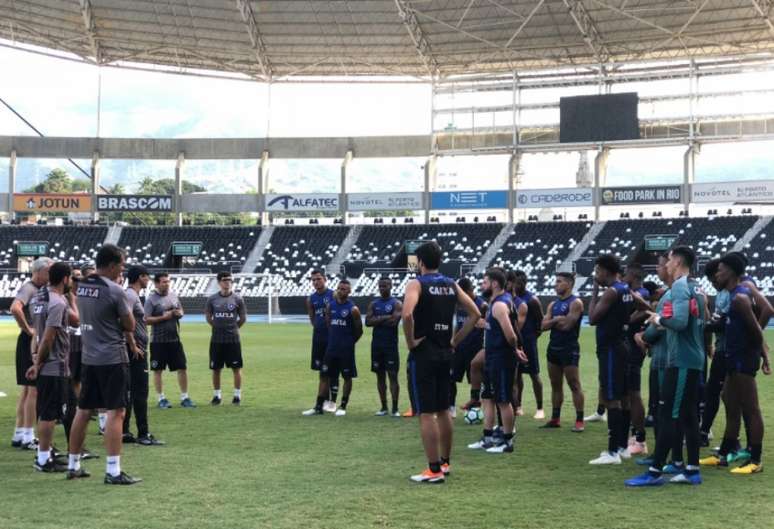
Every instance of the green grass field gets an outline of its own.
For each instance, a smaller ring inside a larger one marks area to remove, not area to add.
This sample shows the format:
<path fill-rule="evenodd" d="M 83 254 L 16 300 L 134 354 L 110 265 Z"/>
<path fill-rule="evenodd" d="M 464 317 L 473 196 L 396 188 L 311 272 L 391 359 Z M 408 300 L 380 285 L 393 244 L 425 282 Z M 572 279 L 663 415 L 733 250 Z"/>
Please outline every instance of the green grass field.
<path fill-rule="evenodd" d="M 32 470 L 32 453 L 10 448 L 15 402 L 13 355 L 16 331 L 12 324 L 1 324 L 0 335 L 0 388 L 10 395 L 0 400 L 0 523 L 2 529 L 47 528 L 238 529 L 242 528 L 441 527 L 595 528 L 668 527 L 774 527 L 774 470 L 747 478 L 712 469 L 704 471 L 705 484 L 700 487 L 667 486 L 656 490 L 626 490 L 621 482 L 641 470 L 631 462 L 615 467 L 591 467 L 586 463 L 606 446 L 606 426 L 592 423 L 582 435 L 570 433 L 569 423 L 573 416 L 568 393 L 562 430 L 543 431 L 532 417 L 534 405 L 528 385 L 525 416 L 519 420 L 516 452 L 507 456 L 468 451 L 464 445 L 477 439 L 481 431 L 457 418 L 452 477 L 442 486 L 419 486 L 406 479 L 425 465 L 415 420 L 372 416 L 378 405 L 374 376 L 369 371 L 369 333 L 357 348 L 360 377 L 355 382 L 348 417 L 301 417 L 300 411 L 313 405 L 317 380 L 309 369 L 309 329 L 303 325 L 248 325 L 243 332 L 245 363 L 242 406 L 209 407 L 211 393 L 207 357 L 208 330 L 204 324 L 183 324 L 191 378 L 190 391 L 199 409 L 150 410 L 151 431 L 169 444 L 164 447 L 126 446 L 121 466 L 146 480 L 137 486 L 122 488 L 103 486 L 104 459 L 84 463 L 94 477 L 76 482 L 65 482 L 63 475 L 42 475 Z M 582 372 L 588 412 L 596 405 L 597 384 L 592 332 L 583 330 Z M 759 376 L 765 423 L 774 420 L 774 379 Z M 86 442 L 91 449 L 105 455 L 94 424 Z M 166 394 L 177 400 L 176 382 L 166 374 Z M 774 462 L 774 450 L 771 443 L 764 444 L 764 460 Z M 230 402 L 230 377 L 224 377 L 224 394 Z M 547 376 L 543 373 L 548 411 L 550 406 Z M 715 424 L 716 439 L 722 432 L 722 416 Z M 65 447 L 62 431 L 58 429 L 57 446 Z M 462 385 L 460 395 L 467 398 L 468 386 Z M 403 386 L 401 409 L 408 403 Z"/>

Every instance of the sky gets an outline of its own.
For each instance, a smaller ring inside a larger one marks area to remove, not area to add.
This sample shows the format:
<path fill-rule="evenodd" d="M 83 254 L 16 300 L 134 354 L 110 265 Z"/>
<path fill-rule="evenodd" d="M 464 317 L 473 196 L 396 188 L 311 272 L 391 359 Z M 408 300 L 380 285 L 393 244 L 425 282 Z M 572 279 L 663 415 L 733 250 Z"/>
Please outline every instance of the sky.
<path fill-rule="evenodd" d="M 203 137 L 280 137 L 430 134 L 431 128 L 431 88 L 422 84 L 277 84 L 269 86 L 259 83 L 97 67 L 0 47 L 0 67 L 5 75 L 0 87 L 0 96 L 48 136 L 74 136 L 180 138 Z M 773 142 L 751 142 L 735 144 L 704 146 L 697 162 L 697 181 L 773 178 L 774 170 Z M 608 168 L 608 185 L 637 185 L 681 182 L 684 147 L 612 150 Z M 422 189 L 424 158 L 355 159 L 350 167 L 349 190 L 355 192 L 411 191 Z M 501 189 L 507 187 L 508 155 L 442 157 L 439 161 L 435 189 Z M 269 189 L 285 192 L 339 191 L 341 160 L 270 160 Z M 257 189 L 257 160 L 213 161 L 187 161 L 184 177 L 214 193 L 248 192 Z M 525 154 L 522 158 L 520 186 L 534 188 L 574 186 L 580 156 L 585 156 L 593 168 L 593 152 Z M 105 160 L 102 166 L 102 182 L 106 187 L 121 181 L 130 192 L 143 177 L 173 178 L 175 161 Z M 18 191 L 40 182 L 53 167 L 62 167 L 72 174 L 79 173 L 66 160 L 22 159 L 18 165 Z M 34 134 L 4 107 L 0 107 L 0 134 L 19 135 Z M 774 86 L 774 73 L 725 81 L 708 80 L 708 89 L 727 89 L 729 81 L 745 87 L 752 82 L 765 86 Z M 636 90 L 653 94 L 680 91 L 680 83 L 669 81 L 640 86 L 620 86 L 617 91 Z M 667 104 L 658 107 L 640 104 L 640 115 L 653 117 L 683 111 Z M 553 101 L 568 91 L 525 92 L 525 102 Z M 709 113 L 736 109 L 740 101 L 706 101 L 703 111 Z M 748 110 L 774 107 L 774 102 L 759 97 L 743 98 Z M 551 111 L 525 118 L 536 122 L 558 120 Z M 466 96 L 458 95 L 435 104 L 467 104 Z M 7 173 L 7 160 L 0 158 L 0 175 Z M 0 191 L 7 191 L 7 182 L 0 176 Z M 88 159 L 77 162 L 88 170 Z M 464 124 L 464 117 L 457 116 L 457 125 Z M 576 93 L 588 93 L 584 87 Z"/>

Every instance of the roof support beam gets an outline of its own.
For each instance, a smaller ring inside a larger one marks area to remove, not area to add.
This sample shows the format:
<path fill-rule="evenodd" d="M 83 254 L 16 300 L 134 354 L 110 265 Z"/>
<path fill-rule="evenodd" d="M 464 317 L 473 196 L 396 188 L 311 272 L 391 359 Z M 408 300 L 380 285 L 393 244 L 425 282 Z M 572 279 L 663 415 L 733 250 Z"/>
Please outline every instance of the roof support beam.
<path fill-rule="evenodd" d="M 419 23 L 415 10 L 405 0 L 394 0 L 402 22 L 409 34 L 418 54 L 430 76 L 433 77 L 438 73 L 439 68 L 437 62 L 432 54 L 430 46 Z"/>
<path fill-rule="evenodd" d="M 255 56 L 263 75 L 267 81 L 271 81 L 273 74 L 272 66 L 270 62 L 262 36 L 259 30 L 253 9 L 250 0 L 236 0 L 236 4 L 244 23 L 245 23 Z"/>
<path fill-rule="evenodd" d="M 608 61 L 610 54 L 597 28 L 595 23 L 588 13 L 581 0 L 563 0 L 563 1 L 587 45 L 591 50 L 599 63 L 604 63 Z"/>
<path fill-rule="evenodd" d="M 770 33 L 774 35 L 774 24 L 770 18 L 770 14 L 772 6 L 772 0 L 751 0 L 752 3 L 755 10 L 767 26 Z"/>
<path fill-rule="evenodd" d="M 96 31 L 96 25 L 94 20 L 92 8 L 90 0 L 80 0 L 81 12 L 84 24 L 85 32 L 91 49 L 94 56 L 95 63 L 99 65 L 102 61 L 101 52 L 97 38 Z"/>
<path fill-rule="evenodd" d="M 508 48 L 522 31 L 526 26 L 532 19 L 537 11 L 542 7 L 546 0 L 540 0 L 523 21 L 512 36 L 506 43 L 505 47 Z"/>

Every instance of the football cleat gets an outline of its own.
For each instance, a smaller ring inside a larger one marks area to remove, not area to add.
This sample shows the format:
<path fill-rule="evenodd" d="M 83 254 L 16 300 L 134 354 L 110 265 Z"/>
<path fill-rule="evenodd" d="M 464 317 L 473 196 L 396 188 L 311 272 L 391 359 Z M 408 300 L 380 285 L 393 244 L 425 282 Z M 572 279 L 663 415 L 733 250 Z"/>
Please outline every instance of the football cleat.
<path fill-rule="evenodd" d="M 135 478 L 130 476 L 123 471 L 117 476 L 113 476 L 106 473 L 104 479 L 104 483 L 110 485 L 132 485 L 140 482 L 143 480 L 140 478 Z"/>
<path fill-rule="evenodd" d="M 535 413 L 533 417 L 533 419 L 537 420 L 541 420 L 545 419 L 545 413 L 543 409 L 538 409 Z"/>
<path fill-rule="evenodd" d="M 685 473 L 685 466 L 682 464 L 678 465 L 673 463 L 669 463 L 663 467 L 662 472 L 664 474 L 675 475 L 679 475 Z"/>
<path fill-rule="evenodd" d="M 433 484 L 437 484 L 444 483 L 445 479 L 443 472 L 433 472 L 429 469 L 427 469 L 420 474 L 410 476 L 410 480 L 418 483 Z"/>
<path fill-rule="evenodd" d="M 444 476 L 449 476 L 451 471 L 450 470 L 450 464 L 448 463 L 443 463 L 441 466 L 441 470 Z"/>
<path fill-rule="evenodd" d="M 655 462 L 654 458 L 650 457 L 644 457 L 646 458 L 641 458 L 636 460 L 635 462 L 637 465 L 644 466 L 653 466 L 654 462 Z"/>
<path fill-rule="evenodd" d="M 36 471 L 47 473 L 58 473 L 67 471 L 67 465 L 62 465 L 56 462 L 51 458 L 48 459 L 45 464 L 40 464 L 36 457 L 33 467 Z"/>
<path fill-rule="evenodd" d="M 539 427 L 539 428 L 544 429 L 560 428 L 561 427 L 560 423 L 558 419 L 551 419 L 551 420 Z"/>
<path fill-rule="evenodd" d="M 604 414 L 601 415 L 596 412 L 584 418 L 584 422 L 605 422 L 606 420 L 606 415 Z"/>
<path fill-rule="evenodd" d="M 334 414 L 337 417 L 341 417 L 346 416 L 346 410 L 342 408 L 340 408 L 336 410 Z"/>
<path fill-rule="evenodd" d="M 241 397 L 237 396 L 234 396 L 232 399 L 232 405 L 238 406 L 241 405 Z"/>
<path fill-rule="evenodd" d="M 750 462 L 751 456 L 750 452 L 745 449 L 741 449 L 737 451 L 729 454 L 728 453 L 727 460 L 728 463 L 737 463 L 741 466 L 745 466 L 746 464 Z"/>
<path fill-rule="evenodd" d="M 618 453 L 618 454 L 622 460 L 626 460 L 631 459 L 632 456 L 628 448 L 624 449 L 625 448 L 619 448 Z"/>
<path fill-rule="evenodd" d="M 325 413 L 321 410 L 323 409 L 312 408 L 302 412 L 302 416 L 307 416 L 322 415 Z"/>
<path fill-rule="evenodd" d="M 222 401 L 221 397 L 215 396 L 214 395 L 210 403 L 212 406 L 218 406 L 220 405 Z"/>
<path fill-rule="evenodd" d="M 593 459 L 589 461 L 589 464 L 594 465 L 600 465 L 621 464 L 622 462 L 621 457 L 619 452 L 613 453 L 607 451 L 603 451 L 598 458 Z"/>
<path fill-rule="evenodd" d="M 750 474 L 759 473 L 763 471 L 763 467 L 761 463 L 757 464 L 751 462 L 741 467 L 732 469 L 731 472 L 733 474 L 742 475 L 746 475 Z"/>
<path fill-rule="evenodd" d="M 381 416 L 386 416 L 389 414 L 387 410 L 386 409 L 382 409 L 378 411 L 373 415 L 383 417 Z"/>
<path fill-rule="evenodd" d="M 477 450 L 481 449 L 486 450 L 495 446 L 499 444 L 492 441 L 488 441 L 484 436 L 481 439 L 473 443 L 466 445 L 470 449 Z"/>
<path fill-rule="evenodd" d="M 697 472 L 689 474 L 690 473 L 680 473 L 676 475 L 670 479 L 670 483 L 679 484 L 696 485 L 700 485 L 703 481 L 701 475 Z"/>
<path fill-rule="evenodd" d="M 134 435 L 130 433 L 124 433 L 122 437 L 122 443 L 125 444 L 133 444 L 137 441 Z"/>
<path fill-rule="evenodd" d="M 571 431 L 577 433 L 581 433 L 585 431 L 585 423 L 582 421 L 576 421 L 574 426 Z"/>
<path fill-rule="evenodd" d="M 486 449 L 487 453 L 495 454 L 506 453 L 511 453 L 514 451 L 514 447 L 513 443 L 501 443 Z"/>
<path fill-rule="evenodd" d="M 629 453 L 633 455 L 648 454 L 647 444 L 644 442 L 637 442 L 635 439 L 628 448 Z"/>
<path fill-rule="evenodd" d="M 337 410 L 337 407 L 335 402 L 331 401 L 325 401 L 323 404 L 323 408 L 322 408 L 324 412 L 333 413 Z"/>
<path fill-rule="evenodd" d="M 705 458 L 699 460 L 699 464 L 702 466 L 706 466 L 727 467 L 728 463 L 726 457 L 716 455 L 712 455 Z"/>
<path fill-rule="evenodd" d="M 187 397 L 181 401 L 181 407 L 186 408 L 196 408 L 195 404 L 191 399 Z"/>
<path fill-rule="evenodd" d="M 172 406 L 169 400 L 165 398 L 158 400 L 158 408 L 163 409 L 168 409 L 172 408 Z"/>
<path fill-rule="evenodd" d="M 665 484 L 664 478 L 660 476 L 657 477 L 653 476 L 648 472 L 630 479 L 624 482 L 627 487 L 644 487 L 661 486 Z"/>
<path fill-rule="evenodd" d="M 164 442 L 157 439 L 151 434 L 145 434 L 137 438 L 137 444 L 144 446 L 161 446 L 166 444 Z"/>
<path fill-rule="evenodd" d="M 91 476 L 89 472 L 82 468 L 77 469 L 79 470 L 67 470 L 66 475 L 66 479 L 69 480 L 84 478 L 87 478 Z"/>

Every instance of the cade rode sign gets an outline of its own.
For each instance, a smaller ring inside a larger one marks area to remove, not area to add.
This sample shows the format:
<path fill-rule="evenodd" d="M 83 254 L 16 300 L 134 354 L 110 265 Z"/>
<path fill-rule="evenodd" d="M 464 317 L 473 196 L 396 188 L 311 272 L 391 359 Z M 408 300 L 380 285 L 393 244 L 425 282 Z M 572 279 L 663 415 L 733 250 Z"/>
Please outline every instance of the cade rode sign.
<path fill-rule="evenodd" d="M 38 193 L 13 194 L 13 210 L 17 212 L 39 213 L 46 212 L 91 212 L 92 200 L 90 195 L 82 194 L 60 194 Z"/>

